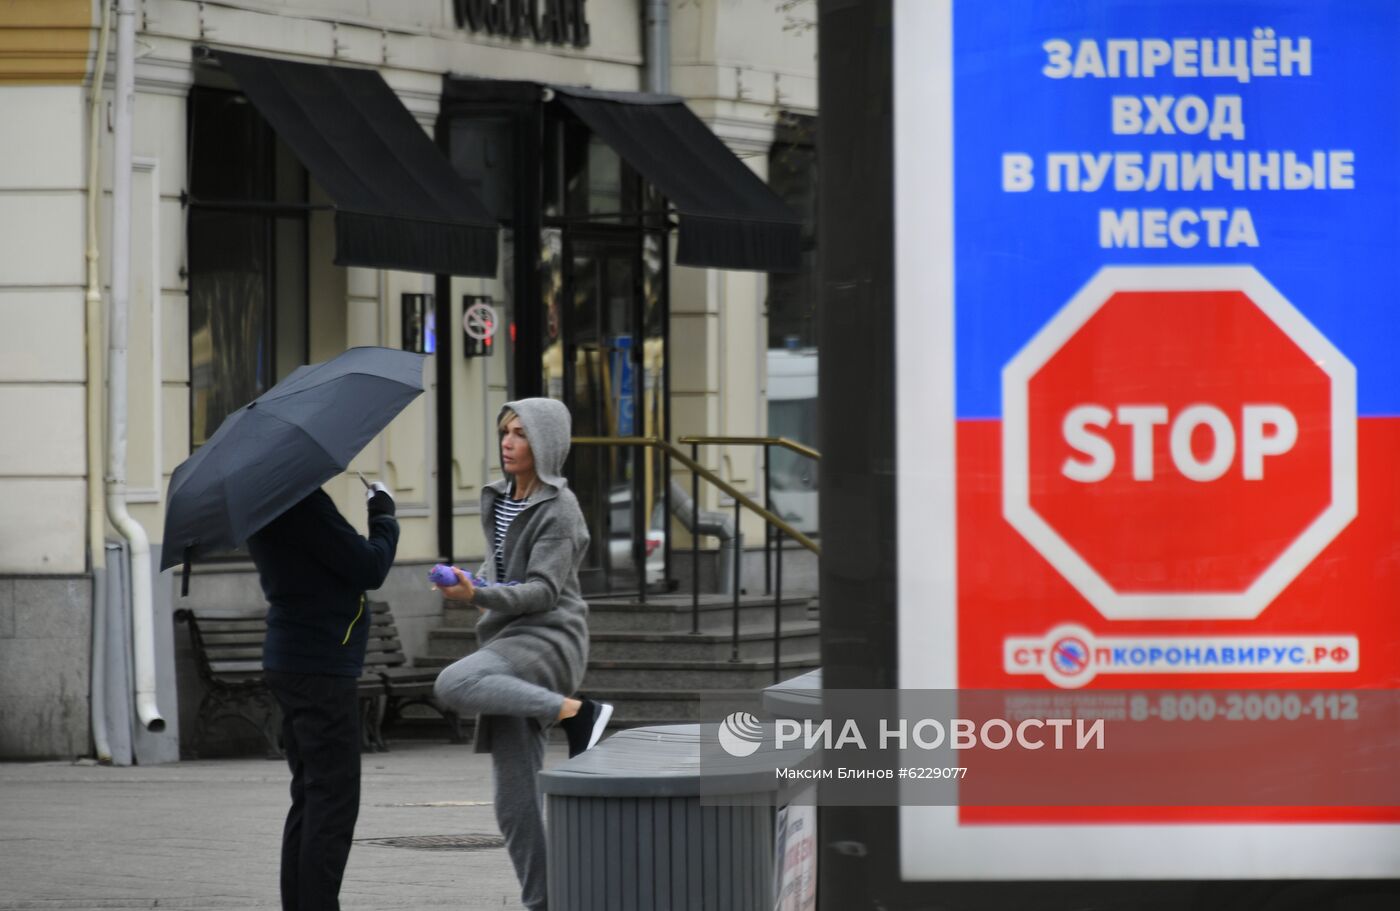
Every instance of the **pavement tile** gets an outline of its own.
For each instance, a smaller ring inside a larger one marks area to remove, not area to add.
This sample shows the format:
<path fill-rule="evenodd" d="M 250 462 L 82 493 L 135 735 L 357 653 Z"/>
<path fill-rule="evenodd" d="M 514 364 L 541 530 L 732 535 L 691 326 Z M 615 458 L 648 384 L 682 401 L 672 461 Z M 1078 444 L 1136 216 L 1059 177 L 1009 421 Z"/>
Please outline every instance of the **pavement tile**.
<path fill-rule="evenodd" d="M 288 803 L 289 774 L 282 763 L 254 758 L 188 761 L 160 766 L 114 767 L 62 762 L 0 763 L 0 911 L 166 908 L 206 911 L 281 908 L 277 888 L 280 830 Z M 474 754 L 470 746 L 405 740 L 393 744 L 392 752 L 364 756 L 361 809 L 355 839 L 498 832 L 492 807 L 489 756 Z M 351 854 L 340 901 L 345 911 L 449 908 L 464 911 L 520 909 L 514 873 L 504 849 L 426 851 L 357 843 Z M 564 746 L 552 745 L 547 765 L 564 760 Z"/>

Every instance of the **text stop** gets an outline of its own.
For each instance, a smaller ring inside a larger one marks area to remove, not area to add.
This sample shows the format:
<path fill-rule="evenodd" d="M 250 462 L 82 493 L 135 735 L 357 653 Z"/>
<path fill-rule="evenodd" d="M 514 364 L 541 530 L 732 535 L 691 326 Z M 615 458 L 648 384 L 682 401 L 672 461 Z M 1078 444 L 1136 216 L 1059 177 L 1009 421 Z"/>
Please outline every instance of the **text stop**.
<path fill-rule="evenodd" d="M 1083 404 L 1068 410 L 1062 423 L 1064 441 L 1079 454 L 1064 460 L 1061 470 L 1066 478 L 1083 483 L 1101 482 L 1112 473 L 1118 456 L 1109 437 L 1100 433 L 1114 422 L 1130 428 L 1132 478 L 1137 481 L 1153 481 L 1156 471 L 1154 453 L 1157 427 L 1170 424 L 1168 441 L 1171 460 L 1179 473 L 1189 480 L 1200 482 L 1215 481 L 1229 472 L 1239 448 L 1244 480 L 1264 480 L 1265 457 L 1282 455 L 1292 449 L 1297 440 L 1298 421 L 1289 409 L 1279 404 L 1246 404 L 1241 409 L 1239 433 L 1227 412 L 1210 404 L 1193 404 L 1180 410 L 1173 418 L 1165 404 L 1141 404 L 1119 405 L 1115 412 L 1100 404 Z M 1204 438 L 1203 458 L 1194 442 L 1198 436 Z"/>

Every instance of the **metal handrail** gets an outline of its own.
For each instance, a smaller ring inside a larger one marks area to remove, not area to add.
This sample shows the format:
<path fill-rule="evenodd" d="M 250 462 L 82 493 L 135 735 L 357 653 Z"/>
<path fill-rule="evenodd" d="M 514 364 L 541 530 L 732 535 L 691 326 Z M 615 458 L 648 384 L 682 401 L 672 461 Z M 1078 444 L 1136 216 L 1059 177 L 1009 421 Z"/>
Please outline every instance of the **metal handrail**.
<path fill-rule="evenodd" d="M 773 511 L 770 469 L 770 450 L 774 446 L 785 448 L 799 455 L 820 461 L 822 453 L 810 447 L 782 437 L 734 436 L 684 436 L 678 441 L 691 445 L 692 452 L 696 452 L 696 444 L 719 445 L 757 445 L 763 447 L 763 483 L 765 507 Z M 765 594 L 774 590 L 774 568 L 773 551 L 775 546 L 780 549 L 777 563 L 777 587 L 781 590 L 781 533 L 774 539 L 773 528 L 765 525 L 764 539 Z"/>
<path fill-rule="evenodd" d="M 731 497 L 735 505 L 735 540 L 732 621 L 731 663 L 739 660 L 739 623 L 742 553 L 738 547 L 741 504 L 765 521 L 765 558 L 767 554 L 770 528 L 776 530 L 780 548 L 782 535 L 786 534 L 820 558 L 821 552 L 818 545 L 767 508 L 758 504 L 713 472 L 699 464 L 697 446 L 702 443 L 766 445 L 781 445 L 819 460 L 820 454 L 801 444 L 780 438 L 682 437 L 691 447 L 693 453 L 689 456 L 667 441 L 656 437 L 633 437 L 574 437 L 571 444 L 587 446 L 637 446 L 659 450 L 692 472 L 692 513 L 697 526 L 699 517 L 698 480 L 703 478 Z M 773 673 L 775 682 L 781 678 L 781 565 L 781 551 L 777 564 L 777 583 L 774 589 Z M 699 534 L 692 529 L 692 634 L 699 634 Z M 765 496 L 767 496 L 767 459 L 765 454 Z M 645 569 L 643 565 L 641 588 L 645 593 Z"/>
<path fill-rule="evenodd" d="M 822 457 L 820 452 L 810 447 L 784 437 L 709 436 L 684 436 L 679 438 L 679 442 L 683 444 L 720 445 L 749 445 L 780 446 L 801 455 L 820 461 Z"/>
<path fill-rule="evenodd" d="M 661 450 L 693 472 L 711 483 L 774 527 L 780 530 L 819 557 L 821 548 L 808 537 L 795 529 L 783 519 L 751 499 L 667 441 L 654 437 L 574 437 L 571 442 L 575 445 L 616 446 L 643 446 Z"/>

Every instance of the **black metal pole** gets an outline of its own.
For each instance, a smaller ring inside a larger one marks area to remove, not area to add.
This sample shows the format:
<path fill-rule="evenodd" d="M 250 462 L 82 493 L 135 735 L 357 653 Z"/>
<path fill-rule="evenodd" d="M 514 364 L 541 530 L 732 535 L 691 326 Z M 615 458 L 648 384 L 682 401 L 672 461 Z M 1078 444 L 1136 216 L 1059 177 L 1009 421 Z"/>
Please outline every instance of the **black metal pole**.
<path fill-rule="evenodd" d="M 692 634 L 700 633 L 699 616 L 699 536 L 700 509 L 698 497 L 699 481 L 699 473 L 692 469 L 692 515 L 691 530 L 692 544 L 691 548 L 692 564 Z M 691 457 L 694 464 L 698 465 L 698 444 L 691 443 Z"/>
<path fill-rule="evenodd" d="M 658 433 L 661 439 L 669 443 L 671 439 L 671 428 L 670 333 L 671 317 L 669 291 L 669 269 L 665 264 L 669 263 L 669 233 L 662 231 L 660 237 L 662 267 L 659 271 L 662 332 L 662 386 L 659 392 L 661 405 L 661 426 Z M 669 452 L 661 456 L 665 486 L 666 507 L 662 525 L 666 530 L 664 564 L 665 568 L 664 579 L 666 592 L 670 592 L 673 566 L 672 506 L 670 488 L 672 466 Z"/>
<path fill-rule="evenodd" d="M 740 589 L 742 552 L 740 545 L 742 538 L 740 530 L 741 514 L 740 510 L 741 504 L 736 497 L 734 505 L 734 534 L 732 540 L 734 554 L 732 640 L 731 662 L 739 661 L 740 601 Z"/>
<path fill-rule="evenodd" d="M 636 223 L 636 240 L 633 251 L 633 295 L 631 345 L 628 353 L 632 366 L 632 435 L 646 436 L 645 419 L 645 363 L 644 352 L 646 344 L 645 307 L 645 285 L 643 273 L 645 268 L 645 227 L 643 215 L 639 212 Z M 648 556 L 645 545 L 650 519 L 645 498 L 646 480 L 652 456 L 651 450 L 644 446 L 632 447 L 632 537 L 633 559 L 639 582 L 639 603 L 647 604 L 647 570 Z M 641 192 L 641 177 L 635 177 L 639 197 Z"/>
<path fill-rule="evenodd" d="M 644 496 L 638 496 L 639 490 L 644 490 L 644 479 L 645 475 L 644 462 L 650 459 L 650 452 L 645 446 L 631 447 L 634 451 L 632 463 L 634 475 L 632 486 L 633 512 L 632 544 L 634 565 L 639 578 L 639 603 L 647 605 L 647 553 L 645 547 L 645 540 L 649 522 L 645 517 Z M 636 409 L 633 415 L 640 414 L 640 409 Z M 638 375 L 634 371 L 634 379 Z"/>
<path fill-rule="evenodd" d="M 451 278 L 446 275 L 436 275 L 434 281 L 435 341 L 436 453 L 436 491 L 438 550 L 441 560 L 452 564 L 455 554 L 454 529 L 453 451 L 452 360 Z"/>
<path fill-rule="evenodd" d="M 611 581 L 612 575 L 611 549 L 608 545 L 611 535 L 612 512 L 610 495 L 613 463 L 611 448 L 601 448 L 597 450 L 602 460 L 602 469 L 595 484 L 593 494 L 603 533 L 604 545 L 601 549 L 604 591 L 610 594 L 614 591 Z M 600 432 L 607 436 L 609 432 L 605 429 Z"/>
<path fill-rule="evenodd" d="M 671 583 L 673 576 L 673 561 L 672 556 L 674 533 L 671 492 L 669 484 L 671 476 L 671 458 L 664 449 L 660 456 L 660 464 L 663 488 L 663 509 L 662 528 L 665 533 L 663 540 L 663 592 L 668 593 L 672 590 Z"/>
<path fill-rule="evenodd" d="M 765 520 L 764 527 L 764 555 L 765 577 L 765 594 L 772 592 L 772 553 L 770 543 L 776 530 Z M 769 513 L 773 513 L 773 504 L 771 496 L 770 473 L 770 460 L 771 446 L 765 442 L 763 446 L 763 472 L 764 504 Z"/>
<path fill-rule="evenodd" d="M 775 529 L 775 537 L 777 544 L 777 557 L 775 571 L 774 600 L 774 642 L 773 646 L 774 664 L 774 683 L 778 682 L 781 677 L 780 663 L 781 659 L 782 609 L 782 571 L 783 551 L 782 546 L 783 534 L 781 529 Z"/>

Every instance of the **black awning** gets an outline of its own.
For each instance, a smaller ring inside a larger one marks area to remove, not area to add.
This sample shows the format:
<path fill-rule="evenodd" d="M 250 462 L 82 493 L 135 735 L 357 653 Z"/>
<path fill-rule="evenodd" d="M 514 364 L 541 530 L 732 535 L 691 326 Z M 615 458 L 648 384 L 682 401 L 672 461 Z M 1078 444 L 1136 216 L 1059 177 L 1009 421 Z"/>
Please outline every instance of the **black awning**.
<path fill-rule="evenodd" d="M 217 51 L 213 55 L 335 203 L 337 264 L 441 274 L 493 276 L 497 273 L 497 223 L 376 71 L 299 63 Z"/>
<path fill-rule="evenodd" d="M 800 218 L 687 107 L 681 98 L 672 96 L 601 92 L 552 85 L 558 99 L 671 200 L 681 217 L 676 261 L 683 265 L 771 271 L 797 271 L 801 266 Z"/>

